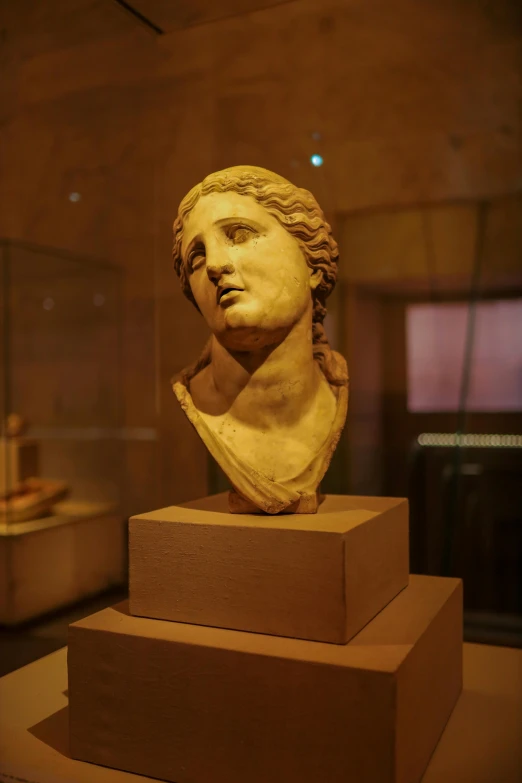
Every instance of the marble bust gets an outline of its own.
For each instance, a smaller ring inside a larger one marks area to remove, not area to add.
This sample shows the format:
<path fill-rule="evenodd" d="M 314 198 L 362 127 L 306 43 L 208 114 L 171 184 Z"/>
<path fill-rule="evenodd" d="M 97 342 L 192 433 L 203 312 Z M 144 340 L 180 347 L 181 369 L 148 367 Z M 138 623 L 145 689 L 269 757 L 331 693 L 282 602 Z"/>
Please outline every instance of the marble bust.
<path fill-rule="evenodd" d="M 183 198 L 174 225 L 173 264 L 185 294 L 205 318 L 212 334 L 199 359 L 172 382 L 175 395 L 192 425 L 233 486 L 229 499 L 230 512 L 315 513 L 321 498 L 319 486 L 331 460 L 345 422 L 348 402 L 348 373 L 344 358 L 330 348 L 323 325 L 327 298 L 336 283 L 338 249 L 329 226 L 312 194 L 270 171 L 252 166 L 236 166 L 209 175 Z"/>

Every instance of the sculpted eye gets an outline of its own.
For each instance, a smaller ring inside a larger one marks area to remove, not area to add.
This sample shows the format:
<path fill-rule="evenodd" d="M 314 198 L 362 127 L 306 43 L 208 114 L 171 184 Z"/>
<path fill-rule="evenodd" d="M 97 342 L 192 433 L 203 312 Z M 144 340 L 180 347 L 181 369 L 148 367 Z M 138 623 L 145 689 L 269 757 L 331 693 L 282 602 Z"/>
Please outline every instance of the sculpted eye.
<path fill-rule="evenodd" d="M 254 230 L 249 227 L 241 225 L 230 227 L 230 229 L 227 232 L 229 238 L 234 245 L 241 244 L 247 241 L 250 237 L 256 233 Z"/>
<path fill-rule="evenodd" d="M 191 252 L 188 259 L 188 264 L 189 272 L 192 273 L 204 265 L 206 260 L 205 249 L 203 245 L 197 245 Z"/>

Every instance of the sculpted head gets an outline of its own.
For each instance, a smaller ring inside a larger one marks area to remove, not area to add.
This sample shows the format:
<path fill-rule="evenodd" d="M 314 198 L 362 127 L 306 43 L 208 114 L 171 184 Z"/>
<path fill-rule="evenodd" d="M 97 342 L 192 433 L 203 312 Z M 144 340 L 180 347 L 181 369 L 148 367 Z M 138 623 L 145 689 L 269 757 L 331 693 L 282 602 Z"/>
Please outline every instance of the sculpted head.
<path fill-rule="evenodd" d="M 313 335 L 314 355 L 330 383 L 342 383 L 337 377 L 335 360 L 327 341 L 323 326 L 326 309 L 325 303 L 336 282 L 338 249 L 330 228 L 312 194 L 268 170 L 250 166 L 236 166 L 210 175 L 192 189 L 181 202 L 174 226 L 174 266 L 185 294 L 201 312 L 217 339 L 230 350 L 252 350 L 279 340 L 301 319 L 309 317 Z"/>

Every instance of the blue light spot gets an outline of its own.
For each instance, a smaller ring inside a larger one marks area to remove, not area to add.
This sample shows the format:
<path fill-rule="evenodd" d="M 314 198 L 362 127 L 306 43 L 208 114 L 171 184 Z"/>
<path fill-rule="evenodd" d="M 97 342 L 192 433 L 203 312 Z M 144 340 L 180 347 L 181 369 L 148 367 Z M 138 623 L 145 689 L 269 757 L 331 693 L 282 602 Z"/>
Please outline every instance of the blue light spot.
<path fill-rule="evenodd" d="M 310 159 L 312 165 L 316 167 L 323 165 L 323 159 L 321 155 L 317 154 L 313 154 Z"/>

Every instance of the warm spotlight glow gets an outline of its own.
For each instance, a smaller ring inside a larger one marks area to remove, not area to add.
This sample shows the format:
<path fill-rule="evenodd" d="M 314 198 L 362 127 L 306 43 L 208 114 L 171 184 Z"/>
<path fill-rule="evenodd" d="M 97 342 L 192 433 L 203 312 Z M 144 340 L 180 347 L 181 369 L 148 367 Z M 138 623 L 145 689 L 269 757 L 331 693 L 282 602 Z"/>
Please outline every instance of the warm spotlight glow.
<path fill-rule="evenodd" d="M 71 192 L 69 195 L 69 200 L 74 203 L 78 202 L 81 198 L 81 194 L 77 192 Z"/>
<path fill-rule="evenodd" d="M 321 155 L 317 154 L 313 154 L 310 159 L 311 163 L 314 167 L 318 167 L 323 165 L 323 159 Z"/>
<path fill-rule="evenodd" d="M 49 311 L 54 308 L 55 302 L 53 301 L 55 300 L 50 297 L 46 297 L 43 302 L 43 308 L 48 311 Z"/>

